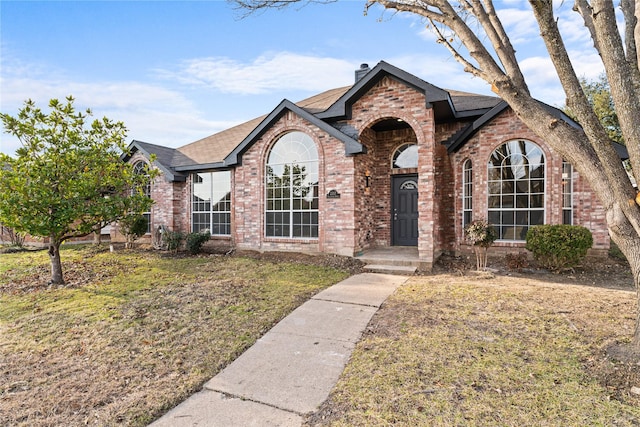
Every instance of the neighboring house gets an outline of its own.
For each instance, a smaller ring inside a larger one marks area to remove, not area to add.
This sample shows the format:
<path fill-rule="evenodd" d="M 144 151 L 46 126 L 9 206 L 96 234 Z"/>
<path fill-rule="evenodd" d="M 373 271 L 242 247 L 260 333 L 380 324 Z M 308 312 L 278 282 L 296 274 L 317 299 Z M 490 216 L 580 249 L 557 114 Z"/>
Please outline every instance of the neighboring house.
<path fill-rule="evenodd" d="M 284 100 L 267 115 L 175 149 L 133 140 L 125 162 L 147 162 L 151 154 L 156 154 L 155 165 L 162 173 L 148 190 L 155 203 L 149 215 L 151 235 L 162 226 L 171 230 L 187 232 L 209 229 L 214 238 L 236 248 L 270 251 L 322 252 L 353 256 L 369 248 L 392 246 L 417 246 L 421 261 L 430 266 L 441 253 L 468 250 L 463 227 L 474 219 L 488 219 L 500 233 L 495 246 L 521 251 L 528 227 L 542 223 L 583 225 L 592 231 L 596 249 L 607 249 L 610 243 L 603 210 L 592 191 L 574 169 L 519 120 L 507 104 L 499 98 L 441 89 L 383 61 L 371 69 L 364 63 L 356 73 L 355 85 L 331 90 L 296 103 Z M 559 118 L 578 126 L 559 110 L 549 107 Z"/>

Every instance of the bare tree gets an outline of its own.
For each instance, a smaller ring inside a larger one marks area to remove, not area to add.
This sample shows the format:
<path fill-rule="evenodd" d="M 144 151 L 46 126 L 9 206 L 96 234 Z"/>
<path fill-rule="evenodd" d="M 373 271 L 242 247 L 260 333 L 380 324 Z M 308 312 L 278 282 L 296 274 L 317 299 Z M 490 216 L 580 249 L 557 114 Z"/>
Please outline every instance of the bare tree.
<path fill-rule="evenodd" d="M 634 201 L 636 193 L 619 158 L 611 144 L 606 131 L 589 103 L 571 62 L 560 31 L 552 0 L 529 0 L 530 6 L 540 29 L 540 36 L 546 47 L 566 95 L 567 104 L 583 128 L 578 129 L 552 115 L 545 106 L 531 96 L 528 86 L 516 57 L 515 50 L 491 0 L 368 0 L 364 6 L 367 11 L 376 3 L 393 12 L 409 12 L 423 17 L 436 35 L 438 43 L 445 46 L 466 71 L 488 82 L 524 123 L 575 166 L 599 197 L 604 207 L 611 239 L 620 247 L 630 263 L 636 288 L 640 290 L 640 209 Z M 640 35 L 640 0 L 621 0 L 619 5 L 626 26 L 622 36 L 619 30 L 612 0 L 575 0 L 573 10 L 580 15 L 603 62 L 636 182 L 640 182 L 640 51 L 637 45 Z M 274 5 L 280 7 L 295 1 L 234 1 L 240 7 L 254 11 Z M 640 350 L 640 313 L 639 309 L 633 341 L 633 346 Z"/>

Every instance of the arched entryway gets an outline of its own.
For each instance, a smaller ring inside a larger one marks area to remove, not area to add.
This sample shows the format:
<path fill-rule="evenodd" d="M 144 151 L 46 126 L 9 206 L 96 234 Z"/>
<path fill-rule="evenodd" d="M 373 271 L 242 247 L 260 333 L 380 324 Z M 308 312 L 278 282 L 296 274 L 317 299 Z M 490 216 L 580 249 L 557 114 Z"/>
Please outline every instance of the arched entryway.
<path fill-rule="evenodd" d="M 398 246 L 418 246 L 418 240 L 418 155 L 416 134 L 408 123 L 398 118 L 384 118 L 372 124 L 360 134 L 360 142 L 367 147 L 367 153 L 357 158 L 357 170 L 365 176 L 365 190 L 358 200 L 360 209 L 356 217 L 356 225 L 360 230 L 358 234 L 360 248 Z"/>

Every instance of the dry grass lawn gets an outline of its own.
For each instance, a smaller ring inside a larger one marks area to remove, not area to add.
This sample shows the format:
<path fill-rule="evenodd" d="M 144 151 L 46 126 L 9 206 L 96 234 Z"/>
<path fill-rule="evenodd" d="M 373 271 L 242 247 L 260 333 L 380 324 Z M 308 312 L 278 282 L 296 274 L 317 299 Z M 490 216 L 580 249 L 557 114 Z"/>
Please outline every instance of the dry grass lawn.
<path fill-rule="evenodd" d="M 64 287 L 47 288 L 48 262 L 45 251 L 0 255 L 0 425 L 22 426 L 145 425 L 190 395 L 287 314 L 312 295 L 358 270 L 357 262 L 339 257 L 306 257 L 300 254 L 176 257 L 142 251 L 111 252 L 89 247 L 66 249 L 62 255 L 68 284 Z M 613 345 L 627 342 L 633 330 L 637 303 L 630 273 L 616 262 L 605 264 L 588 263 L 584 268 L 558 275 L 533 269 L 518 274 L 503 267 L 495 274 L 477 276 L 454 263 L 429 275 L 415 276 L 390 297 L 372 320 L 329 400 L 306 420 L 311 426 L 640 426 L 640 363 L 617 360 Z"/>
<path fill-rule="evenodd" d="M 87 247 L 64 249 L 62 256 L 67 286 L 50 288 L 45 285 L 49 277 L 47 253 L 43 251 L 0 255 L 0 426 L 47 426 L 114 425 L 143 426 L 200 389 L 201 385 L 233 360 L 283 317 L 318 291 L 347 277 L 349 273 L 338 269 L 295 262 L 277 262 L 252 258 L 219 256 L 175 257 L 147 251 L 122 251 L 113 253 Z"/>
<path fill-rule="evenodd" d="M 633 331 L 636 307 L 634 291 L 565 283 L 554 283 L 554 277 L 563 282 L 571 282 L 574 276 L 537 275 L 493 276 L 439 274 L 413 278 L 386 302 L 373 319 L 330 398 L 308 421 L 308 425 L 321 426 L 577 426 L 631 426 L 640 424 L 640 397 L 632 392 L 632 386 L 640 387 L 638 363 L 624 363 L 607 356 L 606 350 L 610 345 L 626 341 Z"/>

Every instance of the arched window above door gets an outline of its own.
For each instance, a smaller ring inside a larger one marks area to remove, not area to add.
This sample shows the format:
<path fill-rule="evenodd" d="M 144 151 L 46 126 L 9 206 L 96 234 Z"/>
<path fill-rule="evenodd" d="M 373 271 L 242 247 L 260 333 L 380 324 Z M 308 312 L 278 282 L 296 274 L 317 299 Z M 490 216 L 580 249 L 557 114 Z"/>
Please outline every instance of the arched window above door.
<path fill-rule="evenodd" d="M 417 168 L 418 164 L 418 145 L 414 143 L 407 143 L 398 147 L 394 152 L 392 159 L 392 168 L 396 169 L 403 168 Z"/>

